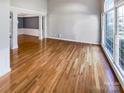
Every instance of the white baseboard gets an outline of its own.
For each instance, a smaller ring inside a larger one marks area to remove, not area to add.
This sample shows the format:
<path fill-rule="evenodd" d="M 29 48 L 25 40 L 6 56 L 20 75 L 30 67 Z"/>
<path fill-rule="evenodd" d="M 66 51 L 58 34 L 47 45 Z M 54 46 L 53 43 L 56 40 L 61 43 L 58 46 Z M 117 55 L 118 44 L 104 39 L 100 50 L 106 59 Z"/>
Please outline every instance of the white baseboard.
<path fill-rule="evenodd" d="M 110 58 L 107 52 L 106 53 L 106 48 L 105 50 L 104 45 L 101 45 L 104 52 L 109 61 L 110 64 L 116 75 L 116 76 L 118 79 L 124 91 L 124 80 L 121 74 L 118 70 L 118 69 L 114 63 L 113 65 L 113 62 Z"/>
<path fill-rule="evenodd" d="M 18 34 L 20 35 L 24 34 L 22 35 L 25 35 L 38 36 L 39 36 L 39 29 L 18 29 Z"/>
<path fill-rule="evenodd" d="M 8 48 L 4 48 L 6 49 L 1 49 L 0 52 L 1 50 L 0 55 L 0 77 L 4 76 L 6 74 L 11 71 L 10 64 L 10 58 L 9 53 L 10 53 Z"/>
<path fill-rule="evenodd" d="M 59 38 L 47 36 L 47 38 L 55 39 L 60 40 L 68 41 L 80 43 L 92 44 L 97 45 L 101 45 L 99 43 L 89 42 L 80 41 L 76 40 L 69 39 Z"/>
<path fill-rule="evenodd" d="M 11 72 L 11 68 L 8 68 L 7 70 L 1 73 L 0 74 L 0 79 L 3 75 L 4 76 L 10 72 Z"/>

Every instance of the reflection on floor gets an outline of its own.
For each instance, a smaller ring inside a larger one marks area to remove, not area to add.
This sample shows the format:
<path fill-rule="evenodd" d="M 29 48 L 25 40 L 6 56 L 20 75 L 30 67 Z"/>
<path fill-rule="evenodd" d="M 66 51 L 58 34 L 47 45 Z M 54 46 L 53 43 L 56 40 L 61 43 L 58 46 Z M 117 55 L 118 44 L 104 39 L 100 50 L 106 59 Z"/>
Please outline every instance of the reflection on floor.
<path fill-rule="evenodd" d="M 5 76 L 0 79 L 0 93 L 123 93 L 121 87 L 109 65 L 107 60 L 104 55 L 100 47 L 101 46 L 92 45 L 77 43 L 62 41 L 49 39 L 45 39 L 41 41 L 37 40 L 39 39 L 34 37 L 28 36 L 20 36 L 19 39 L 19 48 L 17 51 L 13 52 L 11 50 L 11 56 L 12 72 Z"/>

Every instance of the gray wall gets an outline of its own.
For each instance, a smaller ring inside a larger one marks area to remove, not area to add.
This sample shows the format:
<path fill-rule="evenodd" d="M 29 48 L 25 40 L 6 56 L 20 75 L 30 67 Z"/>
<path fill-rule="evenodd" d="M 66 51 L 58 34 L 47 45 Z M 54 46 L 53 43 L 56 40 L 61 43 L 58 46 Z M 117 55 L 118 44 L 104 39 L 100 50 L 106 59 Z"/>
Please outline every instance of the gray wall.
<path fill-rule="evenodd" d="M 23 17 L 18 17 L 18 28 L 23 28 Z"/>
<path fill-rule="evenodd" d="M 106 0 L 100 0 L 101 2 L 100 7 L 101 5 L 101 13 L 105 12 L 104 11 L 104 1 Z"/>
<path fill-rule="evenodd" d="M 18 27 L 21 28 L 26 28 L 35 29 L 39 29 L 39 17 L 19 17 L 18 20 L 19 22 Z"/>
<path fill-rule="evenodd" d="M 100 42 L 100 16 L 101 10 L 100 5 L 101 1 L 99 0 L 48 0 L 48 37 L 60 38 L 74 41 L 90 43 L 99 44 Z"/>
<path fill-rule="evenodd" d="M 30 28 L 35 29 L 39 29 L 39 17 L 25 17 L 24 20 L 23 24 L 24 23 L 23 27 L 24 25 L 24 28 Z"/>

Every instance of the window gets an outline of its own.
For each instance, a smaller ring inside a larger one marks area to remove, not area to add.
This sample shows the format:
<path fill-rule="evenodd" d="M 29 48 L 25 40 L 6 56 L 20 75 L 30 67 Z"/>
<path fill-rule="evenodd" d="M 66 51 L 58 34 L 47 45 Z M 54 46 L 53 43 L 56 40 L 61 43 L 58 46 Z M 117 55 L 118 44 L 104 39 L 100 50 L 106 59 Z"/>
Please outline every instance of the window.
<path fill-rule="evenodd" d="M 117 63 L 119 66 L 119 68 L 123 74 L 124 68 L 124 5 L 122 6 L 120 6 L 117 10 L 117 24 L 119 39 L 119 52 L 118 50 L 119 54 L 119 63 Z"/>
<path fill-rule="evenodd" d="M 114 34 L 113 36 L 114 30 L 114 11 L 112 10 L 113 11 L 109 11 L 106 15 L 106 25 L 105 38 L 105 46 L 107 49 L 110 55 L 113 56 L 113 40 Z"/>
<path fill-rule="evenodd" d="M 103 20 L 104 18 L 103 23 L 103 28 L 104 28 L 103 30 L 102 45 L 108 57 L 111 59 L 112 63 L 112 64 L 116 69 L 120 76 L 118 77 L 123 77 L 124 79 L 124 1 L 122 0 L 105 0 L 104 11 Z M 124 80 L 120 80 L 123 81 L 124 81 Z"/>
<path fill-rule="evenodd" d="M 105 12 L 113 8 L 114 6 L 114 0 L 105 0 L 104 9 Z"/>
<path fill-rule="evenodd" d="M 112 60 L 113 58 L 113 49 L 114 45 L 113 47 L 114 41 L 114 11 L 113 6 L 114 8 L 114 4 L 113 0 L 105 0 L 105 7 L 104 5 L 105 12 L 105 16 L 104 21 L 105 19 L 104 30 L 105 28 L 104 35 L 104 46 L 105 46 L 108 53 L 111 57 Z"/>

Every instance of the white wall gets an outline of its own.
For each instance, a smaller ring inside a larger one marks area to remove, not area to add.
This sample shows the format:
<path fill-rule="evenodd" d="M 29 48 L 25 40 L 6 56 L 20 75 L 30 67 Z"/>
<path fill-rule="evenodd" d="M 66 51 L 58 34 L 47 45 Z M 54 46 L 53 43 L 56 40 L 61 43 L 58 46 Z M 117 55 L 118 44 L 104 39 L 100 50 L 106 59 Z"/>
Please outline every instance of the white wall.
<path fill-rule="evenodd" d="M 10 71 L 10 62 L 9 53 L 10 55 L 9 50 L 9 0 L 0 0 L 0 33 L 1 31 L 0 38 L 0 77 Z"/>
<path fill-rule="evenodd" d="M 39 29 L 29 29 L 21 28 L 23 29 L 18 29 L 18 35 L 28 35 L 35 36 L 39 36 L 39 31 L 40 33 Z"/>
<path fill-rule="evenodd" d="M 47 9 L 47 0 L 11 0 L 11 6 L 16 7 L 27 9 L 32 10 L 42 11 L 46 11 Z"/>
<path fill-rule="evenodd" d="M 47 33 L 49 38 L 50 37 L 65 39 L 79 42 L 83 42 L 90 43 L 99 44 L 100 42 L 100 0 L 48 0 L 48 33 Z"/>

